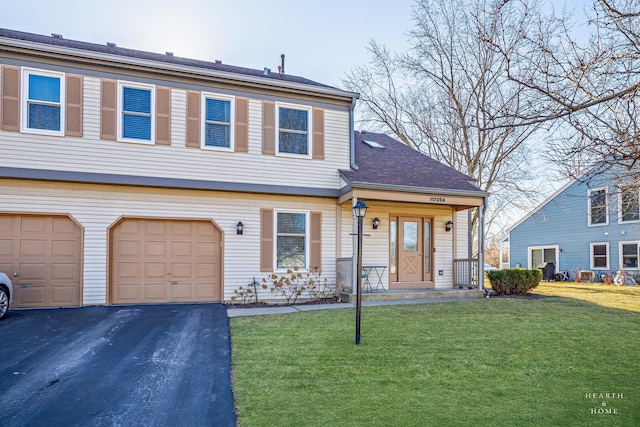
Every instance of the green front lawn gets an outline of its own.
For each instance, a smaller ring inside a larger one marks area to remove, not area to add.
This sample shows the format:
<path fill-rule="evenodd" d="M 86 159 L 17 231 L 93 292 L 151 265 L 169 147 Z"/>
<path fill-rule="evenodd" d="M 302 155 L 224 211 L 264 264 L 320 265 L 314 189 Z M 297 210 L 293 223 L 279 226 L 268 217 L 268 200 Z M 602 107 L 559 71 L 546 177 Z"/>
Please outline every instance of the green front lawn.
<path fill-rule="evenodd" d="M 599 295 L 593 303 L 561 295 L 534 299 L 494 298 L 463 302 L 400 306 L 363 307 L 362 312 L 362 340 L 359 346 L 354 345 L 355 309 L 342 309 L 231 319 L 234 388 L 239 423 L 243 426 L 582 426 L 588 425 L 621 426 L 640 425 L 640 293 L 633 294 L 626 310 L 606 306 L 602 299 L 619 300 L 618 288 L 608 286 L 610 292 L 574 289 L 568 295 Z M 536 293 L 553 294 L 554 288 L 547 284 L 535 289 Z M 556 284 L 558 293 L 570 291 Z"/>

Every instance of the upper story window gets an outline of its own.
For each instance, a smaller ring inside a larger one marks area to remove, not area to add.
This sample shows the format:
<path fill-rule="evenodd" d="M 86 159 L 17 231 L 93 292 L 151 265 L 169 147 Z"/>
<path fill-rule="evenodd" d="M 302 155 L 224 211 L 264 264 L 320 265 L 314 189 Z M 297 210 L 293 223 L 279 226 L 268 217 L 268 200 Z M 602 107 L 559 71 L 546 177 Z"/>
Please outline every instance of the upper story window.
<path fill-rule="evenodd" d="M 137 142 L 145 142 L 152 143 L 154 139 L 154 124 L 155 110 L 154 87 L 150 85 L 120 82 L 118 90 L 118 139 L 122 141 Z"/>
<path fill-rule="evenodd" d="M 298 268 L 303 270 L 307 270 L 307 255 L 308 251 L 307 226 L 307 220 L 308 216 L 306 212 L 281 212 L 276 212 L 276 268 L 279 270 Z"/>
<path fill-rule="evenodd" d="M 606 189 L 602 188 L 589 191 L 589 225 L 601 225 L 608 224 L 607 194 Z"/>
<path fill-rule="evenodd" d="M 64 109 L 65 80 L 63 73 L 51 72 L 24 68 L 23 73 L 23 96 L 21 130 L 25 132 L 53 135 L 63 135 Z"/>
<path fill-rule="evenodd" d="M 640 200 L 639 196 L 640 194 L 637 189 L 628 189 L 624 190 L 621 190 L 620 197 L 620 222 L 629 222 L 640 221 Z"/>
<path fill-rule="evenodd" d="M 608 256 L 609 248 L 608 243 L 591 243 L 590 247 L 591 257 L 591 269 L 600 269 L 609 270 L 609 260 Z"/>
<path fill-rule="evenodd" d="M 233 150 L 233 128 L 232 124 L 234 120 L 233 115 L 234 109 L 233 105 L 234 98 L 230 97 L 215 95 L 205 95 L 203 97 L 203 107 L 202 109 L 204 117 L 202 121 L 203 128 L 202 133 L 203 137 L 202 146 L 207 147 Z"/>
<path fill-rule="evenodd" d="M 277 133 L 278 139 L 277 143 L 279 154 L 287 154 L 305 156 L 310 156 L 311 135 L 309 131 L 311 127 L 311 109 L 298 106 L 280 105 L 278 107 Z"/>

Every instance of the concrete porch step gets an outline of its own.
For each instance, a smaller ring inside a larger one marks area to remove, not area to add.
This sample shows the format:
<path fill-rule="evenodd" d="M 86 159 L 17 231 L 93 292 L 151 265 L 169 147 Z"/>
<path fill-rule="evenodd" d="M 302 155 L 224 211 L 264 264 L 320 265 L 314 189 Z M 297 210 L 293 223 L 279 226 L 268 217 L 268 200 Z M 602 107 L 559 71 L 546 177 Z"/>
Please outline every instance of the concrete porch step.
<path fill-rule="evenodd" d="M 362 292 L 362 302 L 373 301 L 388 301 L 401 300 L 424 299 L 451 298 L 481 298 L 485 296 L 484 291 L 476 289 L 431 289 L 427 290 L 390 290 L 385 292 L 380 290 L 372 292 Z M 338 294 L 341 302 L 352 303 L 356 303 L 356 295 L 349 292 L 343 291 Z"/>

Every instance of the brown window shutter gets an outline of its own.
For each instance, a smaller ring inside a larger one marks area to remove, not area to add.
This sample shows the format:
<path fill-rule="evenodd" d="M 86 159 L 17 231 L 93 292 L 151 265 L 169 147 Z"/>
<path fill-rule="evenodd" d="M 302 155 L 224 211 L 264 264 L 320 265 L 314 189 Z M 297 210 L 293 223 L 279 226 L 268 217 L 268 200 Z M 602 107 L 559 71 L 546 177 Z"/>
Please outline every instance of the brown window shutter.
<path fill-rule="evenodd" d="M 171 145 L 171 118 L 170 114 L 171 110 L 171 89 L 164 87 L 156 87 L 156 139 L 155 143 L 158 145 Z"/>
<path fill-rule="evenodd" d="M 117 140 L 117 85 L 115 80 L 101 80 L 101 139 L 113 140 Z"/>
<path fill-rule="evenodd" d="M 2 84 L 1 88 L 2 104 L 0 110 L 1 116 L 1 129 L 9 131 L 20 131 L 20 70 L 18 67 L 2 66 Z"/>
<path fill-rule="evenodd" d="M 274 268 L 273 269 L 274 223 L 274 213 L 273 209 L 261 209 L 261 217 L 260 248 L 260 272 L 273 272 Z"/>
<path fill-rule="evenodd" d="M 201 139 L 200 135 L 201 129 L 200 123 L 201 117 L 201 107 L 200 92 L 192 91 L 187 91 L 187 118 L 186 141 L 186 146 L 191 147 L 200 148 L 201 144 Z"/>
<path fill-rule="evenodd" d="M 314 108 L 312 111 L 313 128 L 312 145 L 312 159 L 324 159 L 325 155 L 324 126 L 324 110 Z"/>
<path fill-rule="evenodd" d="M 310 248 L 309 259 L 310 261 L 309 270 L 313 272 L 322 272 L 322 212 L 310 212 Z"/>
<path fill-rule="evenodd" d="M 263 109 L 262 113 L 263 135 L 262 134 L 263 142 L 263 146 L 262 150 L 263 154 L 268 154 L 275 155 L 275 119 L 276 121 L 275 112 L 275 102 L 263 101 L 262 105 Z"/>
<path fill-rule="evenodd" d="M 66 75 L 66 107 L 65 118 L 66 124 L 65 135 L 69 136 L 82 137 L 83 135 L 83 77 L 76 75 Z"/>
<path fill-rule="evenodd" d="M 235 98 L 235 127 L 234 131 L 235 135 L 234 151 L 239 152 L 248 152 L 248 98 Z"/>

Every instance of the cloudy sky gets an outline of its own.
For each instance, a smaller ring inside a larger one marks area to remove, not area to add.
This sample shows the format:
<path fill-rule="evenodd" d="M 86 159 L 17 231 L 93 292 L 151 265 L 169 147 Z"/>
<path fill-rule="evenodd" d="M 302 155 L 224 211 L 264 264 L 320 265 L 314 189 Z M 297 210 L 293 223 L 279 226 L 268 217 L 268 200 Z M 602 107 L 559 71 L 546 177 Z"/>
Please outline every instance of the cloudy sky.
<path fill-rule="evenodd" d="M 268 67 L 275 71 L 280 63 L 280 54 L 286 54 L 285 71 L 289 74 L 299 75 L 322 83 L 339 86 L 346 73 L 355 67 L 368 61 L 367 44 L 373 38 L 395 50 L 403 50 L 406 46 L 406 33 L 412 26 L 410 15 L 413 0 L 330 0 L 316 1 L 284 0 L 110 0 L 106 1 L 84 0 L 3 0 L 0 27 L 45 35 L 57 32 L 65 38 L 97 43 L 113 42 L 122 47 L 161 53 L 169 51 L 178 56 L 212 61 L 218 59 L 227 64 L 259 69 Z"/>

